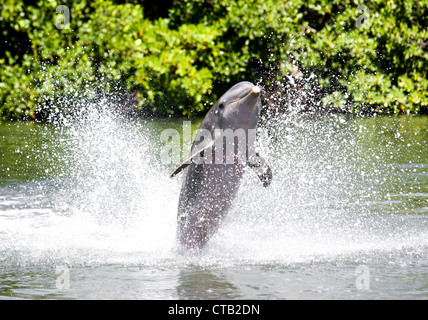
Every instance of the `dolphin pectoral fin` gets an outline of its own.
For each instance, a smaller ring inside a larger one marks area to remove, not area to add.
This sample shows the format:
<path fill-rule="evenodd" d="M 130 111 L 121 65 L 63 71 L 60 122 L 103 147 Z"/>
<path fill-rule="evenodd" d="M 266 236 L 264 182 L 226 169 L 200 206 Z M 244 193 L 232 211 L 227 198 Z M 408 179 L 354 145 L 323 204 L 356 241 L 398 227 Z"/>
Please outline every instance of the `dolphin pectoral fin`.
<path fill-rule="evenodd" d="M 264 187 L 268 187 L 271 183 L 273 177 L 272 172 L 272 171 L 266 160 L 257 153 L 254 154 L 248 162 L 248 166 L 255 170 L 256 173 L 260 180 L 263 184 Z"/>
<path fill-rule="evenodd" d="M 201 148 L 199 145 L 195 146 L 196 151 L 194 151 L 192 155 L 181 164 L 180 165 L 171 175 L 170 178 L 174 177 L 174 176 L 180 172 L 188 166 L 193 162 L 195 157 L 200 156 L 200 157 L 204 157 L 204 156 L 206 149 L 210 148 L 214 145 L 215 141 L 216 140 L 213 140 L 206 145 L 201 145 Z"/>
<path fill-rule="evenodd" d="M 190 163 L 191 162 L 187 163 L 186 162 L 187 160 L 184 162 L 178 167 L 176 169 L 170 176 L 170 178 L 172 178 L 177 174 L 187 167 Z"/>

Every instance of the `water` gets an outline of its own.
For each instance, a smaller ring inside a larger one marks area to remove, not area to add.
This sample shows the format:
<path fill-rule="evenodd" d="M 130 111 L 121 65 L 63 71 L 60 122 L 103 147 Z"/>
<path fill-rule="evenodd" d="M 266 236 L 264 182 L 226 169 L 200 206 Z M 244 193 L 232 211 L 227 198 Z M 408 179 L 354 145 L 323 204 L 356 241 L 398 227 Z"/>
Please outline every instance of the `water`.
<path fill-rule="evenodd" d="M 174 128 L 181 133 L 183 120 L 126 121 L 104 110 L 87 114 L 79 120 L 52 124 L 14 123 L 0 124 L 0 298 L 49 299 L 428 299 L 428 117 L 383 117 L 365 118 L 338 116 L 308 117 L 298 116 L 265 122 L 259 133 L 259 147 L 270 163 L 274 174 L 272 185 L 265 190 L 253 172 L 247 172 L 235 202 L 220 229 L 201 252 L 184 252 L 177 247 L 175 239 L 176 213 L 182 174 L 173 179 L 168 178 L 176 165 L 162 163 L 159 158 L 162 145 L 159 138 L 163 129 Z"/>

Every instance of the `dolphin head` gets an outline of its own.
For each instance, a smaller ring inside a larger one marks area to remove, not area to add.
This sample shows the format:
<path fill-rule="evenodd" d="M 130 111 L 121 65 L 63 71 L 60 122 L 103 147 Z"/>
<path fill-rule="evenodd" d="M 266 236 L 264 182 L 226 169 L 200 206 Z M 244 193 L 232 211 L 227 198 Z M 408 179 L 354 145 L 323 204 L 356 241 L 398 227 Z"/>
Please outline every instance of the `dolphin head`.
<path fill-rule="evenodd" d="M 257 125 L 260 115 L 261 104 L 260 95 L 260 88 L 247 81 L 243 81 L 235 85 L 226 92 L 215 104 L 210 111 L 217 123 L 219 128 L 224 129 L 231 129 L 235 130 L 239 128 L 245 129 L 254 129 Z"/>

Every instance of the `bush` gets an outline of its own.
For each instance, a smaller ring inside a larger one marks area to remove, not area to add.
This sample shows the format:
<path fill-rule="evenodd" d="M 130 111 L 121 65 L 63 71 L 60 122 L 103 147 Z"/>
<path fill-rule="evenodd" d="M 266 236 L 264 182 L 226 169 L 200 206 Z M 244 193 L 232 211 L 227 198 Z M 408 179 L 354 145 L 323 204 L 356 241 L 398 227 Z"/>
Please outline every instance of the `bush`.
<path fill-rule="evenodd" d="M 308 90 L 317 90 L 316 104 L 354 112 L 370 109 L 382 112 L 419 112 L 428 106 L 427 80 L 428 36 L 427 23 L 428 5 L 427 1 L 376 1 L 369 3 L 367 17 L 358 29 L 357 22 L 364 12 L 356 9 L 363 1 L 280 1 L 274 0 L 230 1 L 192 0 L 168 1 L 161 15 L 150 2 L 128 1 L 106 1 L 98 0 L 73 3 L 39 0 L 36 5 L 28 5 L 22 0 L 7 0 L 2 6 L 0 21 L 2 46 L 0 50 L 0 115 L 10 119 L 34 118 L 42 113 L 41 106 L 52 103 L 61 108 L 72 108 L 73 99 L 93 94 L 97 91 L 119 91 L 124 89 L 132 94 L 137 102 L 136 108 L 155 115 L 192 116 L 203 115 L 207 108 L 229 87 L 238 81 L 250 80 L 261 84 L 271 96 L 265 96 L 266 100 L 279 101 L 286 97 L 289 85 L 302 78 Z M 60 3 L 69 6 L 71 16 L 69 28 L 58 29 L 55 24 L 59 15 L 54 11 Z M 269 103 L 272 109 L 282 103 Z"/>

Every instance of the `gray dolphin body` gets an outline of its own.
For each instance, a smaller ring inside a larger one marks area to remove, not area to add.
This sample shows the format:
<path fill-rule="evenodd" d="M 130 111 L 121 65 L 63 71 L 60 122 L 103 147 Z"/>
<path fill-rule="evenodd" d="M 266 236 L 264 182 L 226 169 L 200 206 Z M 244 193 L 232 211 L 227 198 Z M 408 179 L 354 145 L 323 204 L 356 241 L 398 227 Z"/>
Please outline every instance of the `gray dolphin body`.
<path fill-rule="evenodd" d="M 203 141 L 197 135 L 191 149 L 190 157 L 174 171 L 173 176 L 182 170 L 187 169 L 179 199 L 178 210 L 178 223 L 177 234 L 179 243 L 188 248 L 202 248 L 216 231 L 227 212 L 238 190 L 246 165 L 256 169 L 259 177 L 265 187 L 269 185 L 272 178 L 272 172 L 264 160 L 254 150 L 255 131 L 260 117 L 261 102 L 260 97 L 260 89 L 249 82 L 241 82 L 229 89 L 214 105 L 207 114 L 200 126 L 198 133 L 203 132 Z M 232 140 L 221 133 L 226 132 L 232 133 Z M 238 158 L 239 150 L 243 150 L 244 157 Z M 232 153 L 232 157 L 228 158 L 229 153 Z"/>

